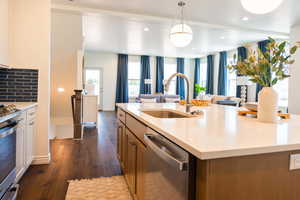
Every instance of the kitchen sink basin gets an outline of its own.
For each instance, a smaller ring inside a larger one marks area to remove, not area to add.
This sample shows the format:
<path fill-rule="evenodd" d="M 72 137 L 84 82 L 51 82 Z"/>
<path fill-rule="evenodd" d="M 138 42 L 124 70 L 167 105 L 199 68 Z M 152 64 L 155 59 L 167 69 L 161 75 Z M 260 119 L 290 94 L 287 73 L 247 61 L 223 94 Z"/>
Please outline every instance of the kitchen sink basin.
<path fill-rule="evenodd" d="M 160 118 L 188 118 L 193 117 L 193 116 L 189 114 L 183 113 L 178 112 L 169 110 L 146 110 L 142 111 L 142 112 L 149 115 L 153 117 Z"/>

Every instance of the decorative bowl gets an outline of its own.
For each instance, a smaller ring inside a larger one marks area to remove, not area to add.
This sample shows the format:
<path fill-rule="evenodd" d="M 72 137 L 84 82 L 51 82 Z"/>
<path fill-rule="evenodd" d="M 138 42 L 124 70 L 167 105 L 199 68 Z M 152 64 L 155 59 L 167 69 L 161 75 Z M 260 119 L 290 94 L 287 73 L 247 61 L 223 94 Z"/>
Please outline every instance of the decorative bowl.
<path fill-rule="evenodd" d="M 254 112 L 258 112 L 257 111 L 258 104 L 256 103 L 247 103 L 243 106 L 250 111 Z"/>

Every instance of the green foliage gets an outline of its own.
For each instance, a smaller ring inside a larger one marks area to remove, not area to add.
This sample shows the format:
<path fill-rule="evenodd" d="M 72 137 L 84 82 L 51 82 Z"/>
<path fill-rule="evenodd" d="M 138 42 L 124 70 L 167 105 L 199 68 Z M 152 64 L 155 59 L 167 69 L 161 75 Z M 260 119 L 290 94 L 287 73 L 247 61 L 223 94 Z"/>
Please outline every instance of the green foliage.
<path fill-rule="evenodd" d="M 201 92 L 205 92 L 206 90 L 206 88 L 201 86 L 200 84 L 195 84 L 195 91 L 198 96 Z"/>
<path fill-rule="evenodd" d="M 294 60 L 290 57 L 297 52 L 298 46 L 294 46 L 287 50 L 288 43 L 286 41 L 280 42 L 276 42 L 273 38 L 269 38 L 270 42 L 267 46 L 267 52 L 262 52 L 258 47 L 257 51 L 250 50 L 248 54 L 248 58 L 243 61 L 238 61 L 236 65 L 229 65 L 228 69 L 236 71 L 238 74 L 250 77 L 250 81 L 257 83 L 265 87 L 271 87 L 276 84 L 280 81 L 286 78 L 290 77 L 288 69 L 289 65 L 294 63 Z M 236 54 L 235 57 L 236 60 Z"/>

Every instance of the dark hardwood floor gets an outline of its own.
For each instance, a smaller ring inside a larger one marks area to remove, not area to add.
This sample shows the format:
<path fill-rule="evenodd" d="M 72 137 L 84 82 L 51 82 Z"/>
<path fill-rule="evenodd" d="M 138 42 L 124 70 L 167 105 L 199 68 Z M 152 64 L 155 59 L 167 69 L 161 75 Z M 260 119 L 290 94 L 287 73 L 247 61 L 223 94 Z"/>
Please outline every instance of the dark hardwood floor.
<path fill-rule="evenodd" d="M 120 167 L 116 155 L 116 116 L 115 112 L 100 112 L 99 128 L 98 133 L 95 128 L 86 128 L 83 141 L 65 140 L 55 140 L 51 141 L 51 151 L 52 161 L 50 165 L 31 166 L 20 181 L 20 191 L 18 196 L 18 200 L 64 200 L 68 185 L 68 180 L 90 178 L 105 176 L 121 175 Z"/>

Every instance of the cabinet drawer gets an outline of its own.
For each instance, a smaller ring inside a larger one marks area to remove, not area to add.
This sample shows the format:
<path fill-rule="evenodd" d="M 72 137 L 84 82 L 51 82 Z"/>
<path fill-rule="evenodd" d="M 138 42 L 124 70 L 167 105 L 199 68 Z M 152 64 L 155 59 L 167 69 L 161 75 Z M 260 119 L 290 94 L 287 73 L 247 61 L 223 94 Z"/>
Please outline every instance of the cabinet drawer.
<path fill-rule="evenodd" d="M 32 107 L 34 108 L 29 108 L 31 109 L 27 110 L 27 121 L 30 122 L 28 121 L 33 121 L 36 117 L 36 111 L 37 111 L 36 107 Z"/>
<path fill-rule="evenodd" d="M 124 123 L 125 123 L 125 112 L 119 108 L 118 109 L 117 113 L 118 119 Z"/>
<path fill-rule="evenodd" d="M 22 112 L 21 115 L 16 119 L 20 121 L 19 122 L 18 126 L 21 127 L 19 126 L 24 126 L 26 122 L 26 112 Z"/>
<path fill-rule="evenodd" d="M 126 125 L 131 132 L 141 141 L 144 143 L 144 134 L 146 133 L 147 129 L 147 127 L 143 124 L 128 114 L 127 113 L 126 120 Z"/>

